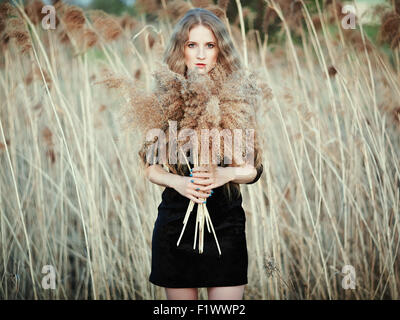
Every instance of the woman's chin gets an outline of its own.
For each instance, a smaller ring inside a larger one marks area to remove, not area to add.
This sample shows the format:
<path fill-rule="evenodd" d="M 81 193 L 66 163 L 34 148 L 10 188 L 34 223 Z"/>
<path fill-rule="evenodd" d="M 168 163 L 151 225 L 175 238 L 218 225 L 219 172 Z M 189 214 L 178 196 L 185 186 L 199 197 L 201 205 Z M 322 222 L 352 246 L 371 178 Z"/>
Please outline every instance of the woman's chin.
<path fill-rule="evenodd" d="M 206 68 L 202 67 L 203 68 L 196 67 L 197 72 L 200 74 L 205 74 L 206 72 Z"/>

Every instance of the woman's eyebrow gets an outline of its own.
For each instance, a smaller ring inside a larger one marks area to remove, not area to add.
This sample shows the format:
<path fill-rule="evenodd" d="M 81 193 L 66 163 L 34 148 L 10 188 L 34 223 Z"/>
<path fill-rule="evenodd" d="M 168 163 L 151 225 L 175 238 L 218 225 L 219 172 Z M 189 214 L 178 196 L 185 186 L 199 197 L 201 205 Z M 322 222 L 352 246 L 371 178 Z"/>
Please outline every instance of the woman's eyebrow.
<path fill-rule="evenodd" d="M 185 43 L 185 44 L 190 43 L 198 43 L 195 41 L 187 40 Z M 216 42 L 212 41 L 208 41 L 210 42 L 206 42 L 206 44 L 211 44 L 209 43 L 213 44 L 216 44 Z"/>

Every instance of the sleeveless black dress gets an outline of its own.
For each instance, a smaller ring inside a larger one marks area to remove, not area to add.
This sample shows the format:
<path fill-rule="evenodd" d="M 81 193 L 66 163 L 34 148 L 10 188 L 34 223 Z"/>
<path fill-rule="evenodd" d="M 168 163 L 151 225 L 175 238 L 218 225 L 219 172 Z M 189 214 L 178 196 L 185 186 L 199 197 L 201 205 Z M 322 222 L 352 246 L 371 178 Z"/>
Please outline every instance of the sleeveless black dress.
<path fill-rule="evenodd" d="M 221 252 L 220 256 L 212 231 L 209 233 L 205 222 L 204 227 L 204 238 L 203 253 L 199 254 L 197 233 L 196 249 L 193 249 L 197 208 L 199 204 L 195 203 L 179 245 L 177 243 L 183 227 L 183 221 L 190 199 L 183 196 L 172 188 L 166 187 L 162 194 L 162 200 L 158 208 L 158 215 L 154 225 L 152 237 L 152 260 L 149 281 L 156 285 L 171 288 L 193 288 L 243 285 L 248 283 L 247 275 L 248 261 L 245 227 L 246 218 L 242 205 L 242 194 L 236 199 L 229 200 L 223 193 L 223 186 L 213 189 L 214 193 L 208 198 L 206 204 L 218 241 Z M 246 184 L 252 184 L 258 181 L 263 171 L 263 165 L 257 168 L 257 174 L 254 180 Z M 189 176 L 188 169 L 185 175 Z"/>

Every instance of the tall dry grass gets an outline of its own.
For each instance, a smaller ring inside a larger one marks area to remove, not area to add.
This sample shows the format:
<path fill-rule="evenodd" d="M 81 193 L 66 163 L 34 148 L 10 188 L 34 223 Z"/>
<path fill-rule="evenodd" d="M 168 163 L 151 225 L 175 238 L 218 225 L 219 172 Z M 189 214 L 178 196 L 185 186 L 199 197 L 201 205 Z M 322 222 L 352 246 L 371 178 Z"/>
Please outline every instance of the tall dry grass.
<path fill-rule="evenodd" d="M 128 17 L 111 17 L 101 12 L 87 12 L 58 2 L 57 30 L 43 31 L 34 10 L 1 6 L 2 24 L 0 75 L 0 178 L 0 296 L 5 299 L 144 299 L 165 298 L 165 291 L 149 283 L 152 231 L 163 189 L 145 180 L 138 167 L 138 136 L 122 128 L 120 116 L 125 98 L 94 83 L 112 71 L 131 78 L 139 88 L 151 88 L 151 74 L 161 54 L 176 17 L 186 3 L 162 1 L 157 25 L 148 26 L 144 18 L 132 20 Z M 363 30 L 341 30 L 335 35 L 327 25 L 329 21 L 340 25 L 340 19 L 334 10 L 321 10 L 317 16 L 310 16 L 302 1 L 292 9 L 300 10 L 308 32 L 297 28 L 290 17 L 298 18 L 297 14 L 286 12 L 285 1 L 271 1 L 266 4 L 282 22 L 282 33 L 287 37 L 283 46 L 272 46 L 253 29 L 245 33 L 242 17 L 230 25 L 230 30 L 243 58 L 247 59 L 249 68 L 256 69 L 272 89 L 275 98 L 258 114 L 263 120 L 264 173 L 257 185 L 241 186 L 246 217 L 249 260 L 249 283 L 245 290 L 245 299 L 399 299 L 399 195 L 400 69 L 398 47 L 394 46 L 394 68 L 386 56 L 367 39 Z M 44 290 L 42 267 L 50 264 L 56 269 L 56 290 Z M 342 267 L 352 265 L 355 271 L 355 290 L 344 289 Z M 295 27 L 302 41 L 302 46 L 295 46 L 290 32 Z M 223 9 L 227 7 L 226 1 L 220 1 Z M 207 298 L 203 288 L 200 297 Z"/>

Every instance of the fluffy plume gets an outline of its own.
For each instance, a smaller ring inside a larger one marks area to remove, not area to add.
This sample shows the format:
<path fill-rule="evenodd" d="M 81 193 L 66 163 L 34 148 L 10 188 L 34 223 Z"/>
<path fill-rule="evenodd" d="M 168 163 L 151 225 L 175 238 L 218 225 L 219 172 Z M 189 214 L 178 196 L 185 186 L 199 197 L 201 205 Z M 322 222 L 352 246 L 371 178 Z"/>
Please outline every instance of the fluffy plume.
<path fill-rule="evenodd" d="M 167 3 L 167 13 L 173 18 L 171 19 L 177 20 L 183 16 L 188 10 L 192 9 L 192 6 L 188 3 L 182 0 L 174 0 L 172 1 Z"/>
<path fill-rule="evenodd" d="M 62 21 L 64 22 L 66 30 L 70 32 L 78 31 L 83 29 L 86 21 L 83 11 L 78 7 L 74 6 L 70 6 L 66 8 L 62 17 Z"/>
<path fill-rule="evenodd" d="M 390 44 L 393 49 L 399 45 L 400 31 L 400 15 L 395 11 L 391 12 L 387 12 L 383 15 L 382 20 L 381 26 L 378 35 L 378 40 L 380 44 L 385 42 Z"/>
<path fill-rule="evenodd" d="M 161 8 L 160 1 L 154 0 L 136 0 L 136 4 L 134 4 L 138 7 L 138 11 L 141 13 L 147 13 L 154 14 L 158 12 Z"/>
<path fill-rule="evenodd" d="M 90 12 L 90 17 L 93 23 L 93 27 L 103 39 L 107 42 L 113 41 L 119 38 L 123 34 L 123 30 L 120 23 L 118 19 L 99 10 L 94 10 Z"/>
<path fill-rule="evenodd" d="M 192 3 L 194 7 L 203 8 L 205 8 L 213 4 L 213 2 L 209 0 L 192 0 Z"/>
<path fill-rule="evenodd" d="M 244 71 L 238 71 L 228 75 L 219 64 L 207 75 L 202 75 L 194 71 L 188 71 L 186 78 L 179 74 L 173 72 L 164 64 L 159 64 L 153 74 L 155 81 L 154 89 L 149 93 L 137 89 L 132 81 L 114 75 L 97 83 L 106 84 L 108 88 L 116 88 L 121 89 L 127 93 L 128 101 L 122 108 L 126 123 L 136 130 L 140 130 L 141 137 L 145 137 L 147 130 L 154 128 L 159 128 L 165 132 L 168 141 L 169 121 L 176 121 L 178 131 L 187 128 L 193 129 L 197 136 L 200 147 L 202 129 L 216 129 L 220 132 L 226 128 L 234 139 L 234 129 L 242 129 L 242 147 L 246 145 L 246 129 L 255 129 L 254 145 L 256 156 L 260 158 L 260 144 L 257 136 L 258 128 L 256 121 L 256 114 L 263 100 L 272 98 L 270 89 L 266 83 L 262 86 L 258 86 L 259 82 L 254 74 L 247 75 Z M 216 151 L 217 159 L 231 162 L 233 166 L 238 165 L 237 158 L 226 157 L 224 148 L 225 140 L 221 141 L 219 150 L 212 150 L 213 145 L 211 136 L 209 142 L 210 150 L 209 157 Z M 139 154 L 144 163 L 147 149 L 154 141 L 144 143 L 140 149 Z M 188 141 L 189 137 L 184 141 L 178 140 L 178 147 L 183 145 Z M 167 164 L 171 171 L 176 173 L 176 168 Z M 212 162 L 210 157 L 208 164 Z"/>
<path fill-rule="evenodd" d="M 231 1 L 227 0 L 218 0 L 218 6 L 225 12 L 226 12 L 229 5 L 229 2 Z"/>
<path fill-rule="evenodd" d="M 26 85 L 30 85 L 33 81 L 38 81 L 42 83 L 43 83 L 43 78 L 39 68 L 35 65 L 33 67 L 26 76 L 24 80 L 24 81 Z M 52 86 L 52 81 L 50 77 L 47 72 L 43 69 L 42 69 L 44 80 L 49 88 L 50 90 Z"/>
<path fill-rule="evenodd" d="M 14 40 L 16 44 L 19 48 L 22 54 L 28 53 L 32 48 L 32 44 L 30 35 L 27 27 L 25 22 L 22 18 L 18 17 L 16 18 L 11 18 L 6 21 L 5 29 L 4 31 L 5 35 L 2 37 L 7 37 Z"/>
<path fill-rule="evenodd" d="M 226 13 L 223 9 L 216 5 L 210 5 L 206 7 L 205 8 L 213 13 L 219 18 L 223 20 L 226 18 Z"/>
<path fill-rule="evenodd" d="M 139 22 L 128 14 L 124 13 L 119 19 L 119 22 L 123 30 L 124 29 L 130 31 L 131 31 L 138 27 L 139 26 Z"/>
<path fill-rule="evenodd" d="M 11 5 L 10 3 L 6 2 L 0 4 L 0 19 L 2 20 L 8 17 L 9 16 L 19 16 L 19 14 L 16 8 Z"/>
<path fill-rule="evenodd" d="M 105 70 L 103 73 L 102 79 L 93 83 L 96 85 L 103 85 L 110 89 L 115 89 L 120 93 L 124 100 L 121 110 L 121 118 L 124 122 L 123 125 L 125 129 L 136 128 L 138 133 L 144 134 L 150 129 L 156 127 L 161 127 L 165 124 L 165 120 L 163 117 L 162 109 L 160 107 L 156 96 L 147 93 L 138 87 L 135 82 L 128 78 L 116 75 L 116 74 L 109 70 Z"/>
<path fill-rule="evenodd" d="M 275 2 L 280 8 L 282 12 L 283 17 L 290 29 L 294 31 L 296 34 L 300 34 L 300 32 L 302 25 L 302 20 L 304 19 L 302 11 L 302 4 L 300 0 L 275 0 Z M 263 21 L 262 25 L 264 30 L 267 30 L 268 26 L 274 23 L 280 17 L 276 13 L 272 7 L 267 7 L 265 12 Z M 282 20 L 279 24 L 282 29 L 283 27 L 283 23 Z"/>
<path fill-rule="evenodd" d="M 41 12 L 42 8 L 44 5 L 42 1 L 38 0 L 30 0 L 25 6 L 24 10 L 27 15 L 32 22 L 32 23 L 36 25 L 40 23 L 42 19 L 43 16 Z"/>
<path fill-rule="evenodd" d="M 86 28 L 85 28 L 80 38 L 80 39 L 79 43 L 82 51 L 86 51 L 88 49 L 93 47 L 97 44 L 98 40 L 98 36 L 97 35 L 93 30 Z"/>
<path fill-rule="evenodd" d="M 364 41 L 361 34 L 358 30 L 347 29 L 343 29 L 343 33 L 345 40 L 349 46 L 353 46 L 356 50 L 360 51 L 364 51 L 365 48 L 368 52 L 372 51 L 374 47 L 372 43 L 365 36 Z"/>

